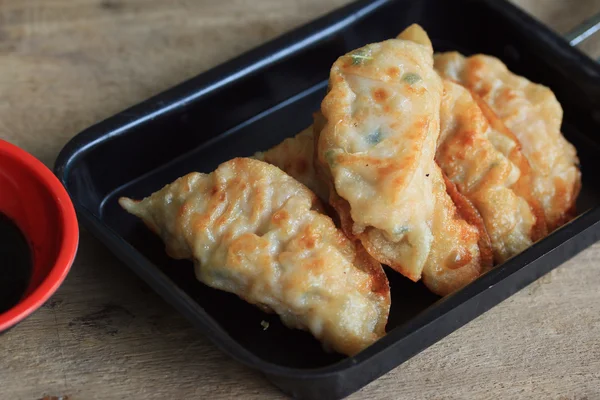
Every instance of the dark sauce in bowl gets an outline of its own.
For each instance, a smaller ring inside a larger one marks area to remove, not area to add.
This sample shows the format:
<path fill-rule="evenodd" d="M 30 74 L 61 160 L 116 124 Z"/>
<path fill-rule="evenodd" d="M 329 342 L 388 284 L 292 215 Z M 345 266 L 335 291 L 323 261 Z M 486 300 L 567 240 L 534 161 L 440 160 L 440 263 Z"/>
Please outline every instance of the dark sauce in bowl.
<path fill-rule="evenodd" d="M 17 304 L 25 293 L 31 279 L 33 266 L 31 250 L 27 239 L 15 223 L 5 215 L 0 212 L 0 313 L 5 312 Z"/>

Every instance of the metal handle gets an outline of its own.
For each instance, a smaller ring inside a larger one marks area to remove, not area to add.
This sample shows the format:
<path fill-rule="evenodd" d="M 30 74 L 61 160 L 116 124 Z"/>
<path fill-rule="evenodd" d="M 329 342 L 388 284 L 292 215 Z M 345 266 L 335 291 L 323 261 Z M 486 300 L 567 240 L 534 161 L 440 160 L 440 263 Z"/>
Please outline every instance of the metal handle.
<path fill-rule="evenodd" d="M 571 46 L 576 46 L 587 40 L 597 32 L 600 31 L 600 13 L 599 13 L 591 17 L 575 28 L 566 34 L 565 33 L 565 37 L 569 42 Z"/>

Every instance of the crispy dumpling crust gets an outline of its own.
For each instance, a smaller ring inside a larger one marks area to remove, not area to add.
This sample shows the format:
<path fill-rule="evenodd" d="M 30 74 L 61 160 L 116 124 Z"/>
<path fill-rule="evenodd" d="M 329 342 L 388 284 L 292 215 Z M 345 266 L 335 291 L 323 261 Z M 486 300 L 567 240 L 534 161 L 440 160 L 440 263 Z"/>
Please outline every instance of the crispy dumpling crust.
<path fill-rule="evenodd" d="M 525 78 L 515 75 L 498 59 L 490 56 L 478 55 L 467 57 L 455 52 L 437 54 L 435 58 L 435 67 L 442 76 L 462 84 L 484 100 L 491 109 L 515 135 L 521 143 L 523 153 L 531 165 L 533 193 L 543 207 L 548 230 L 552 231 L 572 218 L 575 214 L 575 204 L 581 185 L 581 175 L 576 150 L 561 134 L 562 108 L 551 90 L 545 86 L 533 83 Z"/>
<path fill-rule="evenodd" d="M 436 155 L 436 160 L 444 172 L 458 187 L 458 191 L 468 198 L 478 210 L 482 217 L 493 246 L 495 262 L 500 263 L 522 251 L 545 234 L 545 219 L 540 205 L 531 192 L 531 180 L 529 164 L 521 153 L 519 142 L 485 104 L 478 103 L 467 89 L 446 79 L 444 83 L 444 95 L 441 108 L 441 132 Z"/>
<path fill-rule="evenodd" d="M 322 214 L 319 200 L 311 191 L 276 167 L 261 161 L 245 158 L 237 158 L 220 165 L 212 174 L 189 173 L 140 202 L 122 197 L 119 201 L 124 209 L 142 219 L 151 230 L 161 236 L 171 257 L 194 260 L 197 279 L 209 286 L 233 293 L 264 310 L 276 312 L 287 326 L 309 331 L 327 347 L 349 356 L 357 353 L 384 335 L 390 304 L 389 284 L 380 264 L 370 257 L 362 247 L 351 242 L 334 224 L 330 218 Z"/>
<path fill-rule="evenodd" d="M 431 251 L 423 272 L 423 282 L 431 291 L 441 296 L 445 296 L 465 286 L 493 267 L 493 256 L 490 241 L 485 229 L 483 221 L 480 215 L 467 198 L 460 194 L 453 183 L 440 171 L 438 176 L 440 189 L 436 191 L 436 203 L 432 225 L 434 238 Z"/>

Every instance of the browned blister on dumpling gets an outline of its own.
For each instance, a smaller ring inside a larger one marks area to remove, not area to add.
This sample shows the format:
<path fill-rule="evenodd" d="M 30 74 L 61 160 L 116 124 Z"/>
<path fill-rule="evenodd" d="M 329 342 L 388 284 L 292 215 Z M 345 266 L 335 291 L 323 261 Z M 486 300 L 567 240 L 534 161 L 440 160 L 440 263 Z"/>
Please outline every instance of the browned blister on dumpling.
<path fill-rule="evenodd" d="M 533 193 L 542 205 L 548 229 L 552 231 L 570 219 L 575 215 L 575 204 L 581 185 L 581 175 L 578 167 L 579 163 L 575 148 L 561 135 L 562 109 L 552 91 L 545 86 L 533 83 L 526 79 L 514 74 L 499 60 L 493 57 L 484 55 L 476 55 L 467 58 L 456 52 L 437 54 L 435 60 L 435 67 L 442 76 L 460 83 L 479 96 L 514 134 L 521 143 L 521 148 L 531 167 Z"/>
<path fill-rule="evenodd" d="M 489 247 L 484 232 L 460 214 L 449 196 L 442 174 L 434 159 L 439 130 L 439 110 L 442 92 L 442 82 L 433 68 L 432 46 L 426 34 L 420 27 L 413 25 L 403 32 L 398 38 L 365 46 L 338 59 L 331 69 L 328 93 L 315 120 L 317 173 L 329 184 L 330 201 L 340 216 L 343 229 L 349 235 L 358 238 L 373 257 L 415 281 L 422 279 L 435 293 L 444 294 L 463 286 L 476 278 L 489 263 Z"/>
<path fill-rule="evenodd" d="M 460 193 L 467 197 L 477 209 L 482 217 L 491 240 L 495 261 L 499 263 L 521 252 L 545 234 L 545 222 L 543 212 L 539 203 L 532 194 L 530 169 L 528 163 L 521 153 L 518 141 L 502 124 L 484 104 L 480 105 L 467 89 L 460 85 L 447 80 L 444 83 L 444 94 L 441 106 L 441 132 L 436 155 L 436 160 L 446 175 L 457 187 Z"/>
<path fill-rule="evenodd" d="M 190 173 L 141 201 L 121 198 L 120 203 L 127 211 L 139 217 L 162 238 L 171 257 L 194 260 L 196 277 L 208 286 L 233 293 L 264 310 L 276 312 L 287 326 L 309 331 L 327 347 L 348 355 L 357 353 L 384 335 L 390 304 L 389 286 L 381 265 L 337 229 L 331 219 L 320 212 L 320 202 L 310 190 L 277 168 L 261 161 L 245 158 L 237 158 L 220 165 L 212 174 Z"/>

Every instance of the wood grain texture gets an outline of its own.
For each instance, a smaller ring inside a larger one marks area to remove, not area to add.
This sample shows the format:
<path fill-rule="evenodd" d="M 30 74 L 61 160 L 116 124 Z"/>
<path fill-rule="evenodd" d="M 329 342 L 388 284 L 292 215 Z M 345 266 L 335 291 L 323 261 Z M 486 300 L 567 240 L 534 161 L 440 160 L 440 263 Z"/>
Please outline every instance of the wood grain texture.
<path fill-rule="evenodd" d="M 343 0 L 197 0 L 0 0 L 0 137 L 22 146 L 50 166 L 66 141 L 87 126 L 224 61 L 347 2 Z M 259 399 L 284 397 L 261 376 L 233 361 L 219 351 L 84 230 L 74 269 L 56 295 L 38 312 L 0 338 L 0 399 L 39 399 L 45 396 L 69 396 L 69 400 L 90 399 L 149 399 L 228 398 Z M 596 245 L 357 393 L 351 399 L 600 399 L 600 244 Z M 589 15 L 600 11 L 600 0 L 525 0 L 515 1 L 563 34 Z M 600 56 L 600 41 L 591 42 L 584 47 L 591 55 Z"/>

